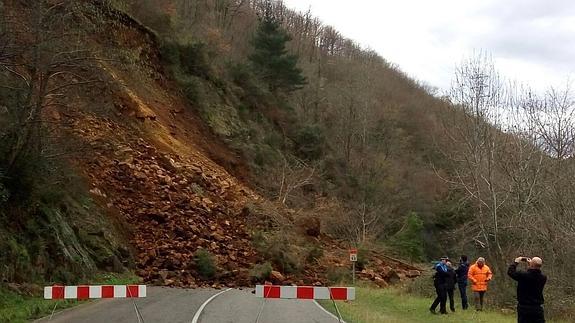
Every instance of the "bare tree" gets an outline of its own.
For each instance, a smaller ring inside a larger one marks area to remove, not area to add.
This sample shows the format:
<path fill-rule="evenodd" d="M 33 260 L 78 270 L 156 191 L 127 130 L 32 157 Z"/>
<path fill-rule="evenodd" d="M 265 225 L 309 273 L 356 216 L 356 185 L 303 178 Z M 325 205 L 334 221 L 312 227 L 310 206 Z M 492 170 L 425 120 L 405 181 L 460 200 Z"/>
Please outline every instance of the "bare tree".
<path fill-rule="evenodd" d="M 314 177 L 316 174 L 316 167 L 309 167 L 304 161 L 297 159 L 289 159 L 282 155 L 284 161 L 279 180 L 279 184 L 277 200 L 282 204 L 286 204 L 288 200 L 296 190 L 300 189 L 305 186 L 313 183 Z"/>
<path fill-rule="evenodd" d="M 8 172 L 12 172 L 20 164 L 40 158 L 50 158 L 54 154 L 45 146 L 58 127 L 53 125 L 47 116 L 47 111 L 54 111 L 63 106 L 61 100 L 66 91 L 72 87 L 95 83 L 97 80 L 88 78 L 89 73 L 85 73 L 98 59 L 82 43 L 83 34 L 76 19 L 84 19 L 80 13 L 81 5 L 74 1 L 62 1 L 55 3 L 51 1 L 37 1 L 23 6 L 22 10 L 27 10 L 30 20 L 25 22 L 13 20 L 8 17 L 7 32 L 14 36 L 9 55 L 0 60 L 0 86 L 14 90 L 15 95 L 7 108 L 11 121 L 11 125 L 6 135 L 11 140 L 4 146 L 6 150 L 2 161 Z"/>
<path fill-rule="evenodd" d="M 500 237 L 501 210 L 510 194 L 505 182 L 499 181 L 497 164 L 501 150 L 503 136 L 500 136 L 501 122 L 501 114 L 507 104 L 505 90 L 501 79 L 496 71 L 491 58 L 483 53 L 464 62 L 456 68 L 455 78 L 450 97 L 454 107 L 447 112 L 443 121 L 444 132 L 449 139 L 450 145 L 457 147 L 454 153 L 452 149 L 447 155 L 454 165 L 453 175 L 448 181 L 454 188 L 462 190 L 468 200 L 472 202 L 476 209 L 475 221 L 478 229 L 474 238 L 477 244 L 484 247 L 495 256 L 503 259 L 503 251 L 501 246 Z"/>

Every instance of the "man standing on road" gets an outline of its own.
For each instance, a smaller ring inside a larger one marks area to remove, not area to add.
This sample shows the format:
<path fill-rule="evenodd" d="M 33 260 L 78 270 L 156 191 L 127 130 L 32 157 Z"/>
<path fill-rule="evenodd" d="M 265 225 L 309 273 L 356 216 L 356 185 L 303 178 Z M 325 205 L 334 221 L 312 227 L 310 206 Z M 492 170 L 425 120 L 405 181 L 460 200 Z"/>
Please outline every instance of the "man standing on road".
<path fill-rule="evenodd" d="M 476 263 L 469 268 L 468 275 L 469 280 L 471 280 L 472 284 L 472 290 L 474 293 L 474 300 L 475 306 L 477 311 L 483 311 L 484 297 L 488 287 L 488 283 L 492 278 L 493 275 L 490 269 L 485 263 L 485 258 L 479 257 Z"/>
<path fill-rule="evenodd" d="M 542 259 L 538 257 L 534 257 L 530 259 L 525 257 L 517 257 L 508 269 L 508 275 L 518 282 L 517 289 L 517 298 L 518 304 L 517 308 L 518 318 L 518 323 L 545 323 L 543 304 L 544 303 L 543 290 L 548 278 L 541 273 Z M 525 262 L 529 265 L 527 271 L 517 271 L 517 265 L 521 262 Z"/>
<path fill-rule="evenodd" d="M 446 307 L 447 295 L 446 284 L 446 280 L 448 273 L 448 266 L 447 268 L 448 257 L 442 257 L 439 263 L 434 266 L 435 271 L 434 278 L 434 285 L 436 292 L 436 297 L 433 303 L 430 308 L 430 313 L 436 314 L 435 310 L 439 304 L 440 307 L 440 314 L 447 314 Z"/>
<path fill-rule="evenodd" d="M 468 301 L 466 292 L 468 280 L 468 271 L 469 269 L 468 258 L 466 255 L 462 255 L 460 258 L 459 264 L 456 270 L 457 282 L 461 298 L 462 309 L 465 310 L 468 308 Z"/>

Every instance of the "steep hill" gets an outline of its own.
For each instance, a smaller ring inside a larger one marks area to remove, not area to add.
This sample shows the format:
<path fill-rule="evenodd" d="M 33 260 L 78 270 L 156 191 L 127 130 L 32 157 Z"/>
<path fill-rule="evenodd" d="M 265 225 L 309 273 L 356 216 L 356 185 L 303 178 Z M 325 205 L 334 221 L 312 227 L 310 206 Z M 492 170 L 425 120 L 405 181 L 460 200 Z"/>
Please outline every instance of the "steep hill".
<path fill-rule="evenodd" d="M 210 284 L 245 285 L 267 279 L 272 268 L 286 274 L 289 282 L 322 283 L 339 280 L 347 273 L 346 248 L 359 245 L 367 248 L 361 264 L 376 272 L 364 271 L 366 278 L 392 281 L 417 274 L 410 265 L 368 249 L 370 243 L 391 240 L 398 246 L 416 243 L 415 249 L 403 254 L 416 261 L 424 258 L 422 217 L 426 226 L 434 225 L 437 203 L 447 196 L 427 161 L 438 158 L 431 147 L 437 106 L 442 104 L 380 57 L 362 49 L 323 26 L 323 43 L 306 46 L 304 37 L 289 50 L 299 53 L 307 84 L 299 91 L 277 92 L 269 88 L 247 64 L 251 33 L 232 38 L 242 23 L 254 31 L 259 5 L 243 3 L 222 18 L 223 8 L 196 7 L 185 1 L 147 1 L 136 4 L 102 1 L 43 1 L 33 4 L 15 0 L 4 2 L 2 38 L 10 45 L 2 50 L 3 77 L 17 92 L 1 92 L 8 114 L 0 116 L 6 127 L 2 138 L 17 138 L 2 147 L 8 158 L 2 159 L 3 181 L 2 237 L 6 252 L 1 258 L 10 264 L 1 272 L 5 281 L 46 280 L 56 282 L 76 282 L 97 269 L 120 271 L 131 267 L 147 282 L 176 286 Z M 207 250 L 218 272 L 207 277 L 201 263 L 212 264 L 197 252 Z M 20 122 L 20 111 L 34 116 L 34 122 Z M 200 17 L 197 24 L 183 18 Z M 388 269 L 389 264 L 399 271 L 398 276 Z M 415 228 L 415 235 L 401 234 Z"/>

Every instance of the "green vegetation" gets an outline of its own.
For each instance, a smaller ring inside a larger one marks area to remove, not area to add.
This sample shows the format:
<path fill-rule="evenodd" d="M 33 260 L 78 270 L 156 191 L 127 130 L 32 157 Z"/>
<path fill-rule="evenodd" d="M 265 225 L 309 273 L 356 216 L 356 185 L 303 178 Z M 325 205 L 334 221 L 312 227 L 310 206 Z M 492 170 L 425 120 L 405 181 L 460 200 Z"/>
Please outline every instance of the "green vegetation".
<path fill-rule="evenodd" d="M 8 322 L 12 323 L 27 322 L 31 319 L 34 319 L 42 317 L 51 313 L 54 307 L 55 303 L 54 301 L 46 301 L 39 297 L 23 296 L 8 290 L 0 286 L 0 322 Z M 58 310 L 76 305 L 80 302 L 67 300 L 58 302 Z"/>
<path fill-rule="evenodd" d="M 67 100 L 69 94 L 95 75 L 95 59 L 88 45 L 74 42 L 100 27 L 84 23 L 77 15 L 80 8 L 71 2 L 62 3 L 55 11 L 49 1 L 35 1 L 28 4 L 11 3 L 11 9 L 0 12 L 0 42 L 6 45 L 0 53 L 3 66 L 25 66 L 21 72 L 4 69 L 0 72 L 0 113 L 0 251 L 0 278 L 11 283 L 40 283 L 45 281 L 67 284 L 89 279 L 98 269 L 121 272 L 129 262 L 130 254 L 116 235 L 116 229 L 103 215 L 102 209 L 89 198 L 88 187 L 76 172 L 69 160 L 88 151 L 78 138 L 71 136 L 70 129 L 63 118 L 46 116 L 70 113 Z M 23 25 L 4 22 L 10 12 L 34 12 L 34 17 L 22 17 Z M 101 7 L 87 5 L 82 7 L 86 14 L 102 17 Z M 58 75 L 76 75 L 72 81 L 57 78 Z M 22 34 L 20 30 L 25 30 L 34 36 Z"/>
<path fill-rule="evenodd" d="M 282 233 L 265 235 L 260 232 L 258 232 L 252 237 L 254 246 L 261 256 L 272 264 L 274 268 L 276 268 L 284 273 L 296 273 L 301 269 L 302 265 L 298 254 L 286 236 L 281 234 Z"/>
<path fill-rule="evenodd" d="M 433 315 L 428 311 L 433 299 L 413 296 L 396 289 L 381 289 L 366 287 L 358 287 L 356 290 L 356 300 L 348 302 L 337 302 L 337 305 L 345 321 L 351 323 L 372 323 L 376 322 L 403 323 L 419 323 L 448 322 L 459 323 L 463 322 L 468 323 L 511 323 L 516 322 L 516 318 L 511 315 L 506 315 L 492 311 L 477 312 L 473 310 L 462 311 L 458 307 L 455 313 L 451 313 L 447 315 Z M 324 308 L 337 315 L 332 302 L 330 301 L 322 301 L 321 304 Z"/>
<path fill-rule="evenodd" d="M 394 235 L 390 241 L 390 245 L 396 249 L 398 253 L 412 261 L 418 262 L 424 260 L 424 257 L 423 222 L 415 212 L 411 212 L 407 218 L 404 227 L 399 232 Z"/>
<path fill-rule="evenodd" d="M 201 277 L 206 280 L 214 278 L 217 272 L 217 268 L 215 263 L 214 256 L 208 251 L 204 249 L 200 249 L 195 252 L 194 256 L 195 266 L 196 264 L 196 269 Z"/>
<path fill-rule="evenodd" d="M 254 53 L 248 57 L 258 74 L 262 79 L 266 81 L 271 91 L 282 90 L 288 92 L 301 88 L 305 83 L 305 78 L 302 74 L 302 70 L 297 67 L 298 56 L 289 54 L 286 46 L 287 42 L 291 40 L 291 36 L 282 28 L 271 7 L 271 3 L 267 2 L 263 17 L 260 22 L 253 41 Z"/>
<path fill-rule="evenodd" d="M 331 285 L 336 285 L 341 284 L 345 282 L 348 282 L 353 278 L 351 277 L 352 273 L 351 268 L 339 267 L 330 267 L 332 268 L 328 268 L 326 276 L 328 280 Z"/>
<path fill-rule="evenodd" d="M 271 264 L 268 262 L 266 262 L 262 264 L 256 264 L 250 271 L 250 278 L 251 276 L 253 282 L 262 282 L 269 278 L 272 271 L 273 270 Z"/>
<path fill-rule="evenodd" d="M 32 319 L 39 318 L 50 314 L 53 310 L 55 305 L 57 306 L 56 310 L 60 310 L 81 304 L 81 301 L 73 300 L 54 301 L 50 300 L 45 300 L 39 295 L 22 295 L 10 290 L 6 287 L 0 285 L 0 322 L 8 322 L 12 323 L 27 322 Z M 138 283 L 139 278 L 132 273 L 128 272 L 123 274 L 105 273 L 96 274 L 93 278 L 83 282 L 85 284 L 118 285 Z"/>

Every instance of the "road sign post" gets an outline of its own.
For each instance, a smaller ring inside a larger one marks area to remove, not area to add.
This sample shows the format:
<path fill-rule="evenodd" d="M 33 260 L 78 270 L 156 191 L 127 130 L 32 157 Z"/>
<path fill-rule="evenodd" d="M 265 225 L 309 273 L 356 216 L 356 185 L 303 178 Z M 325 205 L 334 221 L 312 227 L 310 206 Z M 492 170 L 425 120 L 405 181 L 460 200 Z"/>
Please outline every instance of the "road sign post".
<path fill-rule="evenodd" d="M 350 249 L 349 256 L 352 263 L 352 282 L 354 286 L 355 284 L 355 268 L 357 260 L 357 249 L 353 248 L 355 249 Z"/>

